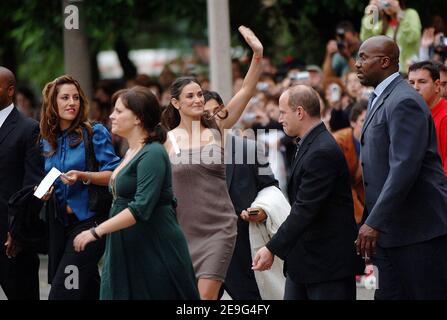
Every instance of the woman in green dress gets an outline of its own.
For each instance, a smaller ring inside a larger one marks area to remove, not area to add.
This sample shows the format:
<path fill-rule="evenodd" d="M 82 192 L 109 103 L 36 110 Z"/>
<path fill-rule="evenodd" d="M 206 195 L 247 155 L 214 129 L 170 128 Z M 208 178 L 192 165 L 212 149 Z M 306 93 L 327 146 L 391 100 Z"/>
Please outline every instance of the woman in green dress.
<path fill-rule="evenodd" d="M 114 171 L 111 178 L 111 188 L 114 198 L 109 219 L 98 226 L 79 234 L 74 241 L 75 251 L 83 251 L 87 244 L 107 235 L 101 286 L 100 299 L 199 299 L 193 267 L 185 238 L 177 222 L 175 211 L 175 201 L 172 190 L 170 161 L 163 145 L 166 139 L 166 134 L 160 126 L 160 106 L 155 96 L 147 88 L 135 87 L 130 89 L 121 90 L 113 95 L 114 111 L 110 117 L 112 121 L 112 132 L 126 139 L 129 145 L 129 149 L 121 163 Z"/>

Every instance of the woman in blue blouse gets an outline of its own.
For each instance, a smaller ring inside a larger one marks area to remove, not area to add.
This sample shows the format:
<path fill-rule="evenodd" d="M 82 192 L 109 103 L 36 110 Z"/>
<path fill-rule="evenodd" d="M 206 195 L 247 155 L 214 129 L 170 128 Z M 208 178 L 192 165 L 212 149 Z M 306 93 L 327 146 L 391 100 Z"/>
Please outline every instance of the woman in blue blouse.
<path fill-rule="evenodd" d="M 98 269 L 98 263 L 104 251 L 104 240 L 98 241 L 83 252 L 74 252 L 72 243 L 76 235 L 100 223 L 107 217 L 96 212 L 89 207 L 89 184 L 104 186 L 108 185 L 111 174 L 120 161 L 114 152 L 110 134 L 106 128 L 100 124 L 91 125 L 87 120 L 88 110 L 88 102 L 78 82 L 70 76 L 64 75 L 47 84 L 43 91 L 43 99 L 40 129 L 43 153 L 45 157 L 45 171 L 48 172 L 54 167 L 63 173 L 53 186 L 53 195 L 47 207 L 51 207 L 49 219 L 49 281 L 51 285 L 49 300 L 57 299 L 94 300 L 99 298 L 100 279 Z M 85 142 L 87 138 L 93 146 L 94 156 L 98 165 L 98 172 L 89 172 L 86 164 L 87 158 Z M 47 195 L 43 200 L 49 200 L 51 196 Z"/>

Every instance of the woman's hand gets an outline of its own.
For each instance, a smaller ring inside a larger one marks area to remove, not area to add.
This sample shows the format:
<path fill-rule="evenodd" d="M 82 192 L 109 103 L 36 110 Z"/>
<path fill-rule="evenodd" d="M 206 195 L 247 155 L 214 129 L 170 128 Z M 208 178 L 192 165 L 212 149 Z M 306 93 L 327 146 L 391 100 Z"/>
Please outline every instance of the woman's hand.
<path fill-rule="evenodd" d="M 330 39 L 326 45 L 326 54 L 331 55 L 331 56 L 337 52 L 338 50 L 337 44 L 336 40 L 332 39 L 331 40 Z"/>
<path fill-rule="evenodd" d="M 421 46 L 425 48 L 427 48 L 434 44 L 435 40 L 435 28 L 432 27 L 424 29 L 423 34 L 421 40 Z"/>
<path fill-rule="evenodd" d="M 80 171 L 74 170 L 70 170 L 70 171 L 61 175 L 61 180 L 64 184 L 69 185 L 73 185 L 80 177 Z"/>
<path fill-rule="evenodd" d="M 74 248 L 76 252 L 79 252 L 84 251 L 87 244 L 96 240 L 90 230 L 86 230 L 77 235 L 74 240 L 73 243 Z"/>
<path fill-rule="evenodd" d="M 240 118 L 251 97 L 255 94 L 257 84 L 263 69 L 263 64 L 261 60 L 263 56 L 263 47 L 260 41 L 250 29 L 244 26 L 240 26 L 239 30 L 247 43 L 253 49 L 253 55 L 249 69 L 243 81 L 242 87 L 228 103 L 225 109 L 228 111 L 228 115 L 226 119 L 219 120 L 218 125 L 221 130 L 232 128 Z"/>
<path fill-rule="evenodd" d="M 238 29 L 239 31 L 242 35 L 247 43 L 252 49 L 256 58 L 257 56 L 258 58 L 263 57 L 263 45 L 253 32 L 252 30 L 244 26 L 240 26 Z"/>

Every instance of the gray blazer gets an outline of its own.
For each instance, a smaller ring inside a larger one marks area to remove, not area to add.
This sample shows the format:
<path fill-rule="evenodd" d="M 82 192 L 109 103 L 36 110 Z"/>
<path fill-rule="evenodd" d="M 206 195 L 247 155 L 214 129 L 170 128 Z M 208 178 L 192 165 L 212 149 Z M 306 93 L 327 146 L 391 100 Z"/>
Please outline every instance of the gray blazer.
<path fill-rule="evenodd" d="M 377 243 L 383 247 L 394 247 L 423 242 L 447 234 L 447 179 L 444 173 L 437 147 L 434 123 L 429 109 L 422 97 L 399 76 L 389 85 L 378 99 L 371 112 L 367 114 L 361 136 L 361 156 L 366 197 L 365 202 L 365 223 L 381 232 Z"/>

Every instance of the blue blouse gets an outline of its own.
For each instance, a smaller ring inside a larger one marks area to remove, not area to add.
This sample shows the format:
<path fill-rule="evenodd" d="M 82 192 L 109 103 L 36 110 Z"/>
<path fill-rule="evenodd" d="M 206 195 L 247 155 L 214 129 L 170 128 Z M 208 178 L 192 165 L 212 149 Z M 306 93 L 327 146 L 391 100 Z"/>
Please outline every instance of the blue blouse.
<path fill-rule="evenodd" d="M 45 157 L 45 172 L 47 173 L 54 167 L 66 174 L 69 170 L 87 171 L 84 142 L 82 140 L 76 147 L 69 147 L 70 138 L 66 131 L 63 131 L 57 139 L 57 151 L 50 157 Z M 64 217 L 66 216 L 66 205 L 70 206 L 80 221 L 85 220 L 97 214 L 89 210 L 88 205 L 88 186 L 83 184 L 81 181 L 77 181 L 71 186 L 63 184 L 59 177 L 54 184 L 55 194 L 57 199 L 59 210 L 61 210 Z M 112 171 L 119 165 L 120 159 L 115 153 L 111 140 L 111 136 L 107 128 L 100 124 L 93 124 L 93 135 L 92 140 L 95 156 L 99 166 L 99 171 Z M 51 151 L 51 146 L 46 140 L 42 140 L 42 148 L 44 153 Z"/>

